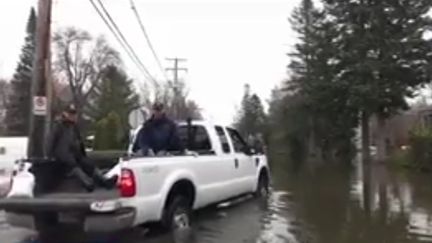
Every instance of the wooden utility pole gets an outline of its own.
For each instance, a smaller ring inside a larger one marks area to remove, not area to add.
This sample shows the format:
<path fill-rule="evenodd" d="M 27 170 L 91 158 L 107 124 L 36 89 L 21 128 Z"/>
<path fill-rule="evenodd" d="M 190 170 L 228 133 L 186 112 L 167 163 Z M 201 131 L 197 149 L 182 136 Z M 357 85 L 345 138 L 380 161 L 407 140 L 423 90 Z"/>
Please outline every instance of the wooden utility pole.
<path fill-rule="evenodd" d="M 35 61 L 33 66 L 32 87 L 31 91 L 32 101 L 32 109 L 30 117 L 30 126 L 27 156 L 30 158 L 44 158 L 46 155 L 46 141 L 49 130 L 49 125 L 46 121 L 50 121 L 51 110 L 50 93 L 50 67 L 51 63 L 50 58 L 51 17 L 52 5 L 52 0 L 39 0 L 38 5 L 35 54 Z"/>
<path fill-rule="evenodd" d="M 165 58 L 170 61 L 174 61 L 174 68 L 166 68 L 167 71 L 173 71 L 174 73 L 174 82 L 177 83 L 178 81 L 178 72 L 182 70 L 182 71 L 186 71 L 189 69 L 185 68 L 179 68 L 178 63 L 181 61 L 185 61 L 188 59 L 180 58 Z"/>
<path fill-rule="evenodd" d="M 173 71 L 174 75 L 173 86 L 174 84 L 174 106 L 175 104 L 174 111 L 174 118 L 177 119 L 179 118 L 179 113 L 178 115 L 179 109 L 179 107 L 180 103 L 178 99 L 179 97 L 179 79 L 178 81 L 179 74 L 178 76 L 179 71 L 186 71 L 187 73 L 188 69 L 186 68 L 179 68 L 179 65 L 178 65 L 180 61 L 184 61 L 188 60 L 183 58 L 179 58 L 175 57 L 177 58 L 165 58 L 170 61 L 174 61 L 174 67 L 172 68 L 166 68 L 167 71 Z"/>

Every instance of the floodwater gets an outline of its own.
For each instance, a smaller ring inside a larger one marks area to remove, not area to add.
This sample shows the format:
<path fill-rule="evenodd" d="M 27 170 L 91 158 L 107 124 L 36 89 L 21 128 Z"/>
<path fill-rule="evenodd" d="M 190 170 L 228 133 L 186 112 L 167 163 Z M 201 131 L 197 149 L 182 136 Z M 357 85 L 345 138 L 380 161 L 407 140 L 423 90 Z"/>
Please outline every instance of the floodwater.
<path fill-rule="evenodd" d="M 332 165 L 300 170 L 296 173 L 288 171 L 281 166 L 275 166 L 273 170 L 273 192 L 267 201 L 246 198 L 230 205 L 223 205 L 215 210 L 205 210 L 197 213 L 194 227 L 189 231 L 163 235 L 150 233 L 143 229 L 135 229 L 116 236 L 107 236 L 90 240 L 56 241 L 60 243 L 67 242 L 82 243 L 220 243 L 286 243 L 343 243 L 370 243 L 387 242 L 391 243 L 408 242 L 432 242 L 432 174 L 410 174 L 393 171 L 381 165 L 373 165 L 369 167 L 357 166 L 350 168 Z M 4 223 L 0 224 L 0 243 L 34 243 L 39 242 L 35 233 L 21 229 L 12 228 Z M 64 234 L 66 239 L 76 236 Z"/>

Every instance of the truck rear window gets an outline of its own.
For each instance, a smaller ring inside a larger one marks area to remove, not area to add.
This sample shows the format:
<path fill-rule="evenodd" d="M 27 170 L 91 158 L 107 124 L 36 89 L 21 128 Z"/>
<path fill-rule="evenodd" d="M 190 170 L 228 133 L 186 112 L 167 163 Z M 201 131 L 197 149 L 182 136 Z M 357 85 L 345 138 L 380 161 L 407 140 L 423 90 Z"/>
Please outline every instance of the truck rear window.
<path fill-rule="evenodd" d="M 179 135 L 182 142 L 188 150 L 195 151 L 201 154 L 214 154 L 211 143 L 210 138 L 205 127 L 198 125 L 191 125 L 189 130 L 187 125 L 182 125 L 184 126 L 179 126 Z"/>

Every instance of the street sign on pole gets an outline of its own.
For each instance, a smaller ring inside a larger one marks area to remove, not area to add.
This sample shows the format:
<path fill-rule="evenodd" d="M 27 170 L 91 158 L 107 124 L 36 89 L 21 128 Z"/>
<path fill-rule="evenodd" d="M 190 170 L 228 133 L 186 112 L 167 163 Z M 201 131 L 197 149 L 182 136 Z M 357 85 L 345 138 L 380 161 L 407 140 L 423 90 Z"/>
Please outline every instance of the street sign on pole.
<path fill-rule="evenodd" d="M 45 116 L 47 113 L 47 98 L 44 96 L 35 96 L 33 99 L 33 114 L 37 116 Z"/>
<path fill-rule="evenodd" d="M 142 125 L 147 118 L 148 111 L 142 108 L 139 108 L 134 110 L 129 113 L 129 124 L 131 128 L 131 129 L 135 130 L 136 129 L 141 125 Z"/>

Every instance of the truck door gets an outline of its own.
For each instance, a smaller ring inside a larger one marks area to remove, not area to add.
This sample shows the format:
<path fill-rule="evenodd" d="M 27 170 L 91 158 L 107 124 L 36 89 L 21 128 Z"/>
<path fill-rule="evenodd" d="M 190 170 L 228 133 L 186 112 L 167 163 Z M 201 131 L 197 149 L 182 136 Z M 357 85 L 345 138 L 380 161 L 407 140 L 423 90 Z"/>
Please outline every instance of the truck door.
<path fill-rule="evenodd" d="M 199 202 L 200 206 L 219 201 L 224 200 L 232 196 L 232 190 L 230 186 L 230 182 L 233 178 L 233 164 L 230 152 L 226 150 L 227 147 L 221 144 L 217 138 L 219 136 L 214 128 L 195 124 L 188 126 L 181 126 L 179 131 L 183 144 L 186 144 L 188 150 L 197 152 L 199 156 L 191 159 L 186 163 L 187 167 L 191 168 L 195 173 L 197 181 L 197 201 Z"/>
<path fill-rule="evenodd" d="M 220 148 L 219 150 L 221 154 L 220 157 L 220 166 L 223 166 L 227 172 L 225 176 L 227 178 L 226 181 L 227 183 L 225 187 L 225 197 L 227 198 L 232 197 L 237 195 L 239 191 L 238 175 L 240 168 L 240 164 L 234 153 L 233 149 L 228 138 L 229 137 L 227 131 L 223 127 L 219 126 L 215 126 L 215 130 L 218 137 Z"/>
<path fill-rule="evenodd" d="M 245 152 L 248 147 L 248 145 L 237 131 L 231 128 L 227 128 L 234 150 L 234 158 L 239 167 L 236 170 L 237 183 L 240 191 L 243 193 L 251 192 L 254 187 L 256 179 L 256 169 L 253 157 Z"/>

